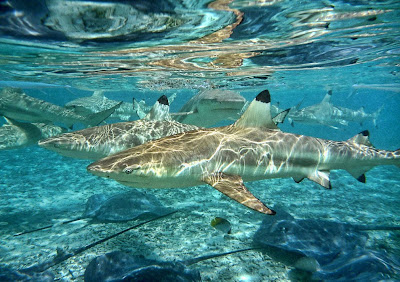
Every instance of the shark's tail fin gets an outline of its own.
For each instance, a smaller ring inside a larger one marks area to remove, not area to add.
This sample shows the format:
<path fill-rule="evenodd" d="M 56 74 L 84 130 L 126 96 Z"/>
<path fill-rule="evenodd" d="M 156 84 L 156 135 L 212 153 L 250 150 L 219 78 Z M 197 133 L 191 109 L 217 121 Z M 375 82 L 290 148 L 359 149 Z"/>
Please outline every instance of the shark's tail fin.
<path fill-rule="evenodd" d="M 123 102 L 119 102 L 119 103 L 112 107 L 108 109 L 97 113 L 91 114 L 86 117 L 86 125 L 93 126 L 95 126 L 99 124 L 107 118 L 118 108 L 119 108 L 122 103 Z"/>
<path fill-rule="evenodd" d="M 377 119 L 384 107 L 384 105 L 382 105 L 377 111 L 372 114 L 373 116 L 373 120 L 372 120 L 375 127 L 377 127 L 376 122 Z"/>

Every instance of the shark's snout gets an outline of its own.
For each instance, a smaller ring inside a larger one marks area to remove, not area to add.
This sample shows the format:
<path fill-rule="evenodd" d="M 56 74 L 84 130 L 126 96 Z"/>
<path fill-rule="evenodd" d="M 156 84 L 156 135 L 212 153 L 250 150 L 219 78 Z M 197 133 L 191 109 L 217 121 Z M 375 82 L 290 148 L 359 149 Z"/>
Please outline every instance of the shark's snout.
<path fill-rule="evenodd" d="M 105 177 L 109 177 L 109 171 L 106 170 L 100 165 L 95 162 L 96 163 L 93 163 L 88 166 L 87 167 L 87 171 L 93 174 L 93 175 Z"/>
<path fill-rule="evenodd" d="M 48 139 L 40 140 L 38 143 L 39 146 L 43 148 L 50 149 L 50 150 L 53 148 L 62 148 L 64 147 L 69 148 L 67 143 L 62 140 L 61 140 L 57 138 L 46 138 Z"/>
<path fill-rule="evenodd" d="M 51 141 L 52 139 L 50 138 L 48 139 L 40 140 L 38 143 L 39 146 L 45 148 L 51 147 L 53 146 L 53 142 Z"/>

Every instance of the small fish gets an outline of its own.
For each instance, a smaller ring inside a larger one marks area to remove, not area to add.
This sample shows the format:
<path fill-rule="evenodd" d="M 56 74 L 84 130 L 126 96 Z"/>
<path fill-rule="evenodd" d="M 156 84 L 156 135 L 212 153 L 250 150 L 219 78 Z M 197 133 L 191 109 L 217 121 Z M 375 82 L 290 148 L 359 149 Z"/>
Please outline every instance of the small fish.
<path fill-rule="evenodd" d="M 231 234 L 231 225 L 229 221 L 223 218 L 219 217 L 215 217 L 211 222 L 211 226 L 220 231 L 227 234 Z"/>

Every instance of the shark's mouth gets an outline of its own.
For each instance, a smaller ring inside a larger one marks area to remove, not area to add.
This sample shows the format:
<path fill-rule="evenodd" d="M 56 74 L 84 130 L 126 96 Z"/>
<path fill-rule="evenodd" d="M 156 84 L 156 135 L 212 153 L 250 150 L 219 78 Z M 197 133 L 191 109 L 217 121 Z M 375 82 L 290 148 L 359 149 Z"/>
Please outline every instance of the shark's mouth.
<path fill-rule="evenodd" d="M 133 187 L 135 188 L 139 188 L 144 186 L 142 182 L 131 181 L 121 180 L 115 180 L 119 183 L 125 186 Z"/>

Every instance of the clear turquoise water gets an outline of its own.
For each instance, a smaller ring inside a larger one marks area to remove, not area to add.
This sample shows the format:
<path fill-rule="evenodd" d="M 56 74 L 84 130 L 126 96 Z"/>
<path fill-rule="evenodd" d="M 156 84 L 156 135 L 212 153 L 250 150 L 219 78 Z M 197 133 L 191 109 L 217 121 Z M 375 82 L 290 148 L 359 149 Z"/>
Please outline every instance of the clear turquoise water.
<path fill-rule="evenodd" d="M 269 89 L 274 102 L 279 102 L 282 108 L 294 106 L 304 99 L 302 107 L 319 103 L 329 89 L 333 91 L 332 102 L 336 105 L 353 109 L 364 107 L 366 112 L 373 112 L 384 106 L 375 128 L 372 122 L 352 123 L 339 129 L 297 123 L 293 128 L 286 122 L 280 127 L 284 131 L 336 140 L 344 140 L 367 128 L 371 134 L 371 142 L 378 148 L 392 150 L 400 148 L 400 83 L 399 79 L 400 31 L 400 4 L 396 1 L 235 1 L 216 10 L 208 1 L 162 1 L 157 5 L 142 1 L 130 5 L 125 1 L 92 2 L 85 8 L 76 1 L 57 1 L 53 0 L 30 6 L 22 1 L 0 2 L 0 86 L 20 87 L 29 95 L 60 105 L 79 97 L 88 96 L 95 90 L 104 90 L 108 98 L 129 102 L 133 98 L 145 100 L 149 106 L 162 94 L 178 93 L 170 111 L 175 112 L 198 91 L 212 87 L 235 90 L 250 101 L 260 90 Z M 15 268 L 25 267 L 53 256 L 57 247 L 78 247 L 117 231 L 125 225 L 101 224 L 85 227 L 82 222 L 20 237 L 12 237 L 16 232 L 72 218 L 82 213 L 87 198 L 96 193 L 116 194 L 131 189 L 88 174 L 85 168 L 91 162 L 66 158 L 36 146 L 0 152 L 0 263 Z M 167 205 L 187 208 L 185 215 L 177 215 L 94 249 L 53 268 L 56 278 L 79 281 L 88 262 L 97 255 L 117 249 L 165 260 L 188 258 L 206 253 L 227 251 L 251 245 L 251 238 L 263 218 L 225 198 L 208 186 L 187 189 L 150 190 Z M 291 214 L 301 218 L 319 218 L 359 224 L 399 225 L 400 187 L 399 168 L 389 167 L 376 167 L 367 173 L 367 183 L 362 185 L 342 170 L 331 174 L 333 190 L 327 192 L 308 180 L 298 184 L 287 178 L 247 183 L 254 194 L 267 203 L 284 205 Z M 285 266 L 260 253 L 248 253 L 202 263 L 196 267 L 205 281 L 241 281 L 246 274 L 254 281 L 286 281 L 288 277 Z M 399 235 L 395 232 L 373 232 L 369 244 L 399 255 Z M 211 228 L 209 222 L 214 216 L 223 216 L 231 221 L 234 234 L 227 239 Z M 103 16 L 115 6 L 112 16 Z"/>

